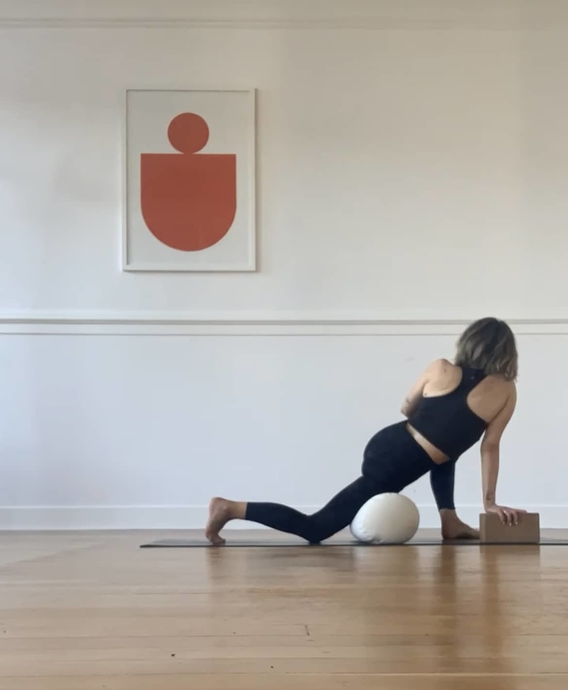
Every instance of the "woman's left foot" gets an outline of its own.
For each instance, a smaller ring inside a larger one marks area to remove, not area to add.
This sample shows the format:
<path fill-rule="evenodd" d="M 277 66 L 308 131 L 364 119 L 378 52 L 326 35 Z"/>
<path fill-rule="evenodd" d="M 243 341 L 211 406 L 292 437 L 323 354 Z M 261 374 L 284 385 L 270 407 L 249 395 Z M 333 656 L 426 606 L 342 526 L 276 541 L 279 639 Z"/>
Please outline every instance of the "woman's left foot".
<path fill-rule="evenodd" d="M 222 498 L 216 497 L 210 500 L 209 509 L 209 518 L 205 530 L 205 536 L 213 545 L 221 545 L 225 544 L 225 539 L 221 537 L 219 533 L 228 521 L 232 518 L 231 511 L 231 502 Z"/>

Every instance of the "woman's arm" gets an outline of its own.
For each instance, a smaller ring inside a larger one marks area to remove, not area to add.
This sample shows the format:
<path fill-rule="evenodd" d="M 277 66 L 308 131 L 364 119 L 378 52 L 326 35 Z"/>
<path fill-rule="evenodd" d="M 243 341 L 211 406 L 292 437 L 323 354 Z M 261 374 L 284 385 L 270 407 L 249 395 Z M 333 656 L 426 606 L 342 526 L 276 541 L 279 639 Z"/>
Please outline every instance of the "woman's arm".
<path fill-rule="evenodd" d="M 499 514 L 503 522 L 515 525 L 518 521 L 518 513 L 525 512 L 520 510 L 497 505 L 496 500 L 496 489 L 499 472 L 500 456 L 500 442 L 504 431 L 512 417 L 516 406 L 516 390 L 513 384 L 512 391 L 503 408 L 489 425 L 484 436 L 481 447 L 483 502 L 486 512 L 491 512 Z"/>

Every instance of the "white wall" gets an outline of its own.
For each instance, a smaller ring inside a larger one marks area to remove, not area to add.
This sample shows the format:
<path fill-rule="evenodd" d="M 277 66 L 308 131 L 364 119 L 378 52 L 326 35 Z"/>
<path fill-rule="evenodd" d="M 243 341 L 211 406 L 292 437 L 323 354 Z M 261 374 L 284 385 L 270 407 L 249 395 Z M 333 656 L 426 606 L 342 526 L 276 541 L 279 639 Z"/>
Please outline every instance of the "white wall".
<path fill-rule="evenodd" d="M 440 25 L 441 2 L 423 2 L 391 23 L 376 15 L 366 31 L 341 16 L 330 29 L 318 3 L 306 2 L 312 12 L 309 26 L 280 14 L 274 1 L 270 20 L 254 24 L 254 13 L 238 19 L 218 2 L 215 21 L 161 22 L 155 5 L 123 2 L 123 18 L 94 18 L 103 3 L 84 3 L 75 19 L 64 19 L 71 5 L 59 1 L 52 28 L 34 14 L 14 19 L 16 4 L 0 0 L 0 332 L 0 458 L 0 527 L 200 526 L 210 494 L 283 501 L 311 509 L 357 475 L 363 445 L 379 426 L 398 420 L 398 407 L 408 385 L 430 358 L 450 355 L 461 321 L 490 313 L 516 320 L 522 359 L 519 411 L 506 440 L 500 499 L 542 510 L 544 524 L 568 526 L 568 498 L 561 436 L 567 412 L 566 309 L 568 98 L 563 87 L 568 48 L 566 24 L 522 23 L 504 4 L 483 23 L 452 14 L 451 26 Z M 120 272 L 122 98 L 126 87 L 139 86 L 253 86 L 258 88 L 258 200 L 260 272 L 250 275 L 133 275 Z M 480 501 L 478 460 L 473 452 L 460 462 L 457 497 L 465 516 L 477 514 Z M 436 518 L 426 480 L 410 490 L 429 525 Z M 363 26 L 366 3 L 357 2 Z"/>

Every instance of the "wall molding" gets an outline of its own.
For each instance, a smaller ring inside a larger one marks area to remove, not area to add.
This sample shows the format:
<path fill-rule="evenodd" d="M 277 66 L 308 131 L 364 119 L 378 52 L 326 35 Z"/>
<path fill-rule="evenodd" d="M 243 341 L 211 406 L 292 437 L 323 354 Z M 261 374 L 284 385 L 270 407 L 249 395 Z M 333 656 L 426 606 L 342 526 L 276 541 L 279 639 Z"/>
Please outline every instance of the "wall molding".
<path fill-rule="evenodd" d="M 250 314 L 218 313 L 138 312 L 20 312 L 0 314 L 0 335 L 77 336 L 277 336 L 375 336 L 458 335 L 472 319 L 437 320 L 433 319 L 381 319 L 368 314 L 322 313 L 304 313 L 265 312 Z M 568 335 L 568 319 L 507 319 L 517 335 Z"/>
<path fill-rule="evenodd" d="M 500 30 L 515 29 L 556 29 L 568 27 L 568 5 L 561 0 L 426 0 L 0 0 L 0 28 L 15 29 L 38 28 L 49 29 L 72 28 L 189 28 L 212 29 L 234 28 L 283 29 L 293 28 L 308 29 L 450 29 L 455 28 Z"/>
<path fill-rule="evenodd" d="M 47 506 L 0 507 L 0 530 L 9 531 L 118 530 L 156 530 L 160 529 L 175 530 L 202 529 L 205 524 L 208 512 L 207 506 L 81 506 L 77 507 Z M 525 507 L 528 511 L 540 513 L 542 528 L 565 528 L 568 524 L 568 505 L 533 505 Z M 418 504 L 421 516 L 421 528 L 436 528 L 440 525 L 436 506 L 432 504 Z M 458 505 L 457 509 L 461 518 L 471 524 L 478 524 L 481 506 L 473 505 Z M 253 524 L 235 521 L 227 529 L 264 529 Z M 298 506 L 303 512 L 313 513 L 322 506 Z"/>

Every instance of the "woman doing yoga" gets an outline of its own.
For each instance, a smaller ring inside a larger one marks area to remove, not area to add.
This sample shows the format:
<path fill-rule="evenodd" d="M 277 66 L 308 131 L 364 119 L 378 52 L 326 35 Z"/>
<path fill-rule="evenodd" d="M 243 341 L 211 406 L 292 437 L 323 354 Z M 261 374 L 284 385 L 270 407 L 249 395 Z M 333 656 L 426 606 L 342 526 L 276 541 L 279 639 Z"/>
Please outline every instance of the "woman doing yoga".
<path fill-rule="evenodd" d="M 433 362 L 416 381 L 405 399 L 401 411 L 407 419 L 382 429 L 369 442 L 364 452 L 361 476 L 340 492 L 324 507 L 312 515 L 306 515 L 292 508 L 275 503 L 239 502 L 218 498 L 212 498 L 205 534 L 213 544 L 224 544 L 220 531 L 229 520 L 237 519 L 255 522 L 283 532 L 294 534 L 312 543 L 319 543 L 348 526 L 360 508 L 373 496 L 385 492 L 397 493 L 429 472 L 432 490 L 441 516 L 443 538 L 478 538 L 478 532 L 462 522 L 456 515 L 454 500 L 455 464 L 459 457 L 482 438 L 481 453 L 483 500 L 486 512 L 498 514 L 505 523 L 516 524 L 520 510 L 496 505 L 496 489 L 499 466 L 501 437 L 513 414 L 516 403 L 517 351 L 514 335 L 506 323 L 494 318 L 485 318 L 471 324 L 460 337 L 454 364 L 444 359 Z"/>

